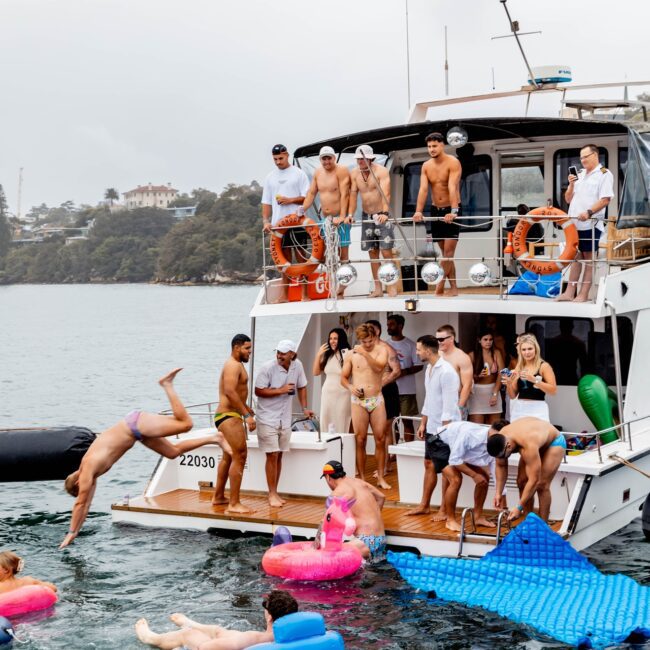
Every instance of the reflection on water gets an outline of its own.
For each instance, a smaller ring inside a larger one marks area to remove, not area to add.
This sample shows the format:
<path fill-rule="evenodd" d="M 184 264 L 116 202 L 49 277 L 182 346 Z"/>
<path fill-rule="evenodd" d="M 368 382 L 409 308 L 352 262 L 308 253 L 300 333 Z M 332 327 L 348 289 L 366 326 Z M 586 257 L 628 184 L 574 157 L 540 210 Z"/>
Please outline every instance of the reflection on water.
<path fill-rule="evenodd" d="M 270 541 L 260 537 L 227 539 L 201 532 L 164 530 L 111 524 L 109 503 L 141 492 L 156 459 L 148 450 L 136 446 L 100 483 L 93 510 L 77 542 L 64 552 L 55 550 L 67 530 L 71 501 L 58 483 L 0 484 L 0 548 L 11 548 L 26 559 L 25 573 L 55 582 L 61 590 L 61 601 L 41 619 L 19 619 L 17 629 L 26 650 L 143 648 L 134 637 L 133 626 L 138 617 L 146 615 L 155 631 L 173 628 L 166 616 L 179 610 L 200 621 L 216 622 L 242 629 L 262 628 L 261 595 L 276 587 L 290 590 L 304 607 L 322 612 L 331 627 L 343 632 L 347 648 L 420 649 L 564 648 L 532 630 L 482 610 L 431 600 L 409 588 L 386 563 L 336 583 L 296 585 L 265 576 L 260 569 L 261 558 Z M 200 402 L 214 397 L 218 370 L 229 351 L 229 338 L 237 331 L 249 331 L 248 310 L 256 294 L 256 288 L 176 288 L 142 286 L 0 287 L 0 329 L 13 343 L 5 347 L 0 373 L 0 426 L 77 424 L 100 430 L 137 405 L 156 409 L 164 398 L 154 379 L 176 364 L 187 368 L 179 377 L 178 388 L 184 400 Z M 588 557 L 605 572 L 621 572 L 650 585 L 650 554 L 638 521 L 587 551 Z M 259 322 L 258 360 L 270 358 L 277 339 L 298 335 L 302 324 L 295 319 L 282 323 L 266 319 Z"/>

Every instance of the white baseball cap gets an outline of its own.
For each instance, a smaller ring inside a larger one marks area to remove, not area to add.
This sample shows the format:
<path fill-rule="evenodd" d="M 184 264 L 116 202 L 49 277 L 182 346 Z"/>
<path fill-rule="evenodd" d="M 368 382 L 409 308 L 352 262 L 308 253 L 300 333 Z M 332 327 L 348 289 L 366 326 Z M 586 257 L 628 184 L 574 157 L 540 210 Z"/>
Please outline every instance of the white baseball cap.
<path fill-rule="evenodd" d="M 287 340 L 282 340 L 278 343 L 276 347 L 276 351 L 282 353 L 292 352 L 296 352 L 297 348 L 296 343 L 291 340 L 285 339 Z"/>
<path fill-rule="evenodd" d="M 355 159 L 363 159 L 364 157 L 368 159 L 374 159 L 375 155 L 371 146 L 364 144 L 356 148 L 355 155 Z"/>
<path fill-rule="evenodd" d="M 321 158 L 325 156 L 329 156 L 336 157 L 336 154 L 334 150 L 331 146 L 322 146 L 319 152 L 319 158 Z"/>

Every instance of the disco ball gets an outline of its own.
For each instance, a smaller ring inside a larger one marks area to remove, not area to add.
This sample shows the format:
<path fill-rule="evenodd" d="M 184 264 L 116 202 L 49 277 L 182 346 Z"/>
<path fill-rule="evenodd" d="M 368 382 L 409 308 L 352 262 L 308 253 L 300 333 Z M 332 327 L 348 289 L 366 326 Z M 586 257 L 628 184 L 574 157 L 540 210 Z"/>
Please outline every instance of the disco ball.
<path fill-rule="evenodd" d="M 468 141 L 468 135 L 466 130 L 461 127 L 456 126 L 451 128 L 447 133 L 447 143 L 454 148 L 458 148 L 464 146 Z"/>
<path fill-rule="evenodd" d="M 491 279 L 491 272 L 488 266 L 481 262 L 482 263 L 477 263 L 472 266 L 469 271 L 469 277 L 472 283 L 479 286 L 483 286 L 488 284 Z"/>
<path fill-rule="evenodd" d="M 378 277 L 382 284 L 389 286 L 396 284 L 400 278 L 400 274 L 399 270 L 396 265 L 392 262 L 384 262 L 379 268 L 378 273 Z"/>
<path fill-rule="evenodd" d="M 428 262 L 422 267 L 420 275 L 423 281 L 428 285 L 437 285 L 444 280 L 444 271 L 440 265 L 436 262 Z"/>
<path fill-rule="evenodd" d="M 354 266 L 350 264 L 345 264 L 340 266 L 336 272 L 336 277 L 337 283 L 341 286 L 346 287 L 352 284 L 357 278 L 357 272 Z"/>

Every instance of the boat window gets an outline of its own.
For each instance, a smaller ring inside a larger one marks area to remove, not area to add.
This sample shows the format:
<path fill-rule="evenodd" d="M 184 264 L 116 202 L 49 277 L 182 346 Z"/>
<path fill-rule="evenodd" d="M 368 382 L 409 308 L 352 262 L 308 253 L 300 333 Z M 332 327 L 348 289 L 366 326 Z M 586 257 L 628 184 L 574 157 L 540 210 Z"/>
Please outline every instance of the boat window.
<path fill-rule="evenodd" d="M 461 201 L 463 218 L 458 219 L 461 229 L 473 232 L 490 230 L 492 223 L 492 219 L 479 217 L 489 217 L 492 213 L 491 177 L 492 169 L 491 157 L 486 155 L 479 155 L 462 159 L 463 170 L 461 182 Z M 420 184 L 420 177 L 423 162 L 407 164 L 404 169 L 403 211 L 402 215 L 404 219 L 412 218 L 415 211 Z M 429 190 L 424 211 L 425 216 L 430 212 L 431 204 L 431 194 Z"/>
<path fill-rule="evenodd" d="M 553 205 L 567 212 L 568 206 L 564 198 L 564 194 L 568 186 L 568 170 L 569 166 L 576 166 L 578 170 L 582 169 L 580 158 L 580 148 L 558 150 L 554 155 L 554 188 Z M 605 148 L 599 146 L 599 161 L 603 166 L 607 167 L 608 163 L 608 154 Z M 585 141 L 585 145 L 590 143 Z"/>
<path fill-rule="evenodd" d="M 610 319 L 606 319 L 606 332 L 595 332 L 591 319 L 575 318 L 552 318 L 530 317 L 526 323 L 526 331 L 534 334 L 539 342 L 542 356 L 553 368 L 558 385 L 575 386 L 584 374 L 597 374 L 609 385 L 616 385 Z M 629 318 L 622 316 L 617 319 L 619 335 L 619 348 L 621 356 L 621 369 L 623 385 L 626 384 L 630 361 L 633 337 L 632 323 Z"/>
<path fill-rule="evenodd" d="M 520 154 L 502 155 L 501 160 L 500 182 L 501 190 L 500 205 L 502 213 L 507 212 L 517 213 L 517 205 L 524 204 L 531 209 L 546 205 L 546 197 L 544 191 L 544 172 L 543 153 L 533 152 L 524 152 Z"/>
<path fill-rule="evenodd" d="M 618 165 L 618 186 L 619 208 L 620 213 L 620 206 L 622 202 L 623 189 L 628 160 L 628 147 L 620 147 L 618 153 L 619 164 Z"/>

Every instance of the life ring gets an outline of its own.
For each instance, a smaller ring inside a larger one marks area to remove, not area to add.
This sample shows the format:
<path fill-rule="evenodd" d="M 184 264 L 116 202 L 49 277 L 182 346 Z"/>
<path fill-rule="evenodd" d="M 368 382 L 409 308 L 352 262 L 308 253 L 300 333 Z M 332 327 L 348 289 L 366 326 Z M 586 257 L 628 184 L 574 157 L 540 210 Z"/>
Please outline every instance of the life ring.
<path fill-rule="evenodd" d="M 58 598 L 55 592 L 48 587 L 41 585 L 26 585 L 0 595 L 0 616 L 11 617 L 26 613 L 43 610 L 49 608 L 57 602 Z"/>
<path fill-rule="evenodd" d="M 526 215 L 520 218 L 514 230 L 513 237 L 513 253 L 516 260 L 526 269 L 540 275 L 547 275 L 561 272 L 563 266 L 570 263 L 575 259 L 578 248 L 578 233 L 575 225 L 569 216 L 561 210 L 553 207 L 540 207 L 531 211 Z M 565 238 L 565 247 L 561 254 L 558 258 L 550 260 L 542 260 L 530 255 L 527 245 L 526 238 L 532 224 L 547 219 L 562 227 Z"/>
<path fill-rule="evenodd" d="M 325 250 L 325 244 L 320 232 L 320 226 L 314 221 L 305 215 L 290 214 L 283 218 L 273 227 L 270 248 L 271 256 L 278 270 L 290 277 L 298 277 L 307 276 L 314 272 L 323 259 Z M 282 248 L 282 241 L 284 236 L 289 230 L 300 226 L 305 229 L 311 240 L 312 249 L 310 258 L 304 262 L 292 264 L 286 257 Z"/>

